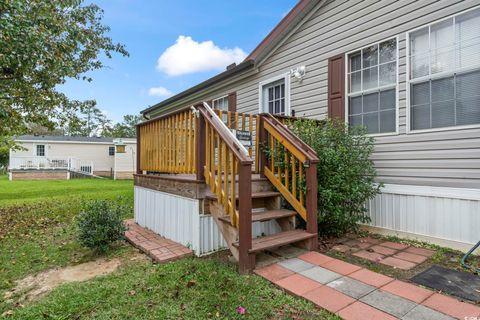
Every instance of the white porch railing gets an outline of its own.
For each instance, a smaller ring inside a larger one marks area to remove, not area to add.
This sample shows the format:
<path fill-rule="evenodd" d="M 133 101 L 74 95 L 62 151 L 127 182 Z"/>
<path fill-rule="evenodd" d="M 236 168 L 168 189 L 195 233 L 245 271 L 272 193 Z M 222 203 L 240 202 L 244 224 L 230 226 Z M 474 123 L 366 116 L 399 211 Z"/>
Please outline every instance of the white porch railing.
<path fill-rule="evenodd" d="M 89 175 L 93 175 L 93 161 L 82 160 L 71 157 L 64 157 L 60 158 L 54 157 L 19 156 L 17 157 L 10 157 L 9 169 L 12 170 L 67 170 L 81 173 Z"/>

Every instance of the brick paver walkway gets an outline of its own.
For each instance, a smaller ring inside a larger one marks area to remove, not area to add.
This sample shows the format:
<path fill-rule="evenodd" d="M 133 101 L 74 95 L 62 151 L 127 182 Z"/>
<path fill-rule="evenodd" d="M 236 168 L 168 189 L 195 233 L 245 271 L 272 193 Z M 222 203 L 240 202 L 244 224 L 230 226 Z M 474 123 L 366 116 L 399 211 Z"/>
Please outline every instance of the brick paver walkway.
<path fill-rule="evenodd" d="M 424 262 L 435 253 L 434 251 L 422 248 L 418 248 L 403 244 L 394 242 L 384 241 L 366 237 L 368 238 L 352 239 L 344 242 L 333 247 L 332 249 L 341 252 L 346 253 L 378 263 L 405 270 L 411 269 Z"/>
<path fill-rule="evenodd" d="M 125 233 L 126 239 L 133 245 L 148 255 L 156 261 L 161 263 L 176 260 L 193 254 L 193 251 L 184 246 L 171 240 L 165 238 L 147 229 L 140 226 L 132 220 L 126 220 L 125 223 L 128 229 Z"/>
<path fill-rule="evenodd" d="M 294 258 L 285 260 L 254 271 L 258 274 L 290 293 L 307 299 L 321 307 L 339 315 L 345 320 L 400 319 L 410 320 L 429 319 L 441 320 L 454 319 L 480 319 L 480 308 L 475 306 L 415 285 L 394 279 L 316 252 L 309 252 Z"/>

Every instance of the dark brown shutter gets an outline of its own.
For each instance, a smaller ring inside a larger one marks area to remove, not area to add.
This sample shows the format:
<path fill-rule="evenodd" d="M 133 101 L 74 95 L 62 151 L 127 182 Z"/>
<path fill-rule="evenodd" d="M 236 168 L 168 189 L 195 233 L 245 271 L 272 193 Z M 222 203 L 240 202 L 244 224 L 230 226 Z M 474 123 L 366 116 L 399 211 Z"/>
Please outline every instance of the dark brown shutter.
<path fill-rule="evenodd" d="M 228 94 L 228 111 L 232 112 L 236 112 L 237 108 L 236 109 L 237 99 L 236 92 L 233 92 Z"/>
<path fill-rule="evenodd" d="M 342 54 L 333 57 L 329 59 L 328 70 L 328 114 L 329 118 L 337 118 L 343 120 L 345 119 L 345 70 L 344 55 Z"/>

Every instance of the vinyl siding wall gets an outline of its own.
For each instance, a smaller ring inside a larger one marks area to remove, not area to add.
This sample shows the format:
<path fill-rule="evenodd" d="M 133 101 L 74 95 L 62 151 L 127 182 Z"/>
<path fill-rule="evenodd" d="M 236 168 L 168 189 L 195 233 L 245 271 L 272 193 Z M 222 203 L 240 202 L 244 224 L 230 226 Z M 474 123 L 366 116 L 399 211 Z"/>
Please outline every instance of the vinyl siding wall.
<path fill-rule="evenodd" d="M 399 42 L 399 81 L 398 96 L 399 112 L 397 116 L 399 135 L 377 137 L 375 151 L 372 157 L 378 170 L 379 180 L 386 183 L 396 184 L 467 188 L 480 188 L 480 129 L 458 129 L 425 133 L 407 133 L 406 66 L 406 32 L 434 21 L 479 5 L 478 0 L 463 1 L 445 0 L 437 1 L 429 0 L 415 1 L 411 0 L 391 1 L 330 0 L 311 13 L 309 18 L 268 57 L 263 61 L 255 72 L 251 72 L 235 82 L 231 79 L 206 90 L 200 95 L 177 102 L 179 107 L 203 100 L 209 100 L 226 94 L 233 91 L 237 91 L 237 110 L 241 112 L 259 112 L 258 87 L 259 82 L 289 71 L 293 67 L 307 65 L 307 74 L 301 83 L 292 77 L 291 86 L 291 109 L 296 111 L 296 116 L 304 116 L 322 119 L 327 116 L 327 76 L 328 58 L 339 54 L 343 54 L 391 37 L 398 36 Z"/>

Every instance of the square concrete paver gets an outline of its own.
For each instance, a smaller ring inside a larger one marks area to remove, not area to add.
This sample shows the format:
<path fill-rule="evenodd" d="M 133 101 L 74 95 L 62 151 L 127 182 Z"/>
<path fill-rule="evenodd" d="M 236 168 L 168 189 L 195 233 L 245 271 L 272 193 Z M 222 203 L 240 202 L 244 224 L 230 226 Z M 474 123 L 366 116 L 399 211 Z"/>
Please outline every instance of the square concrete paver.
<path fill-rule="evenodd" d="M 354 303 L 339 311 L 338 314 L 342 319 L 347 320 L 395 320 L 398 319 L 390 315 L 372 307 L 366 304 L 358 301 Z"/>
<path fill-rule="evenodd" d="M 315 265 L 320 265 L 327 262 L 334 260 L 335 259 L 317 252 L 312 251 L 298 256 L 299 260 L 300 259 Z"/>
<path fill-rule="evenodd" d="M 403 317 L 402 316 L 402 320 L 454 320 L 454 318 L 421 305 L 418 305 Z"/>
<path fill-rule="evenodd" d="M 378 262 L 384 259 L 384 255 L 375 252 L 371 252 L 364 250 L 362 250 L 352 254 L 355 256 L 369 260 L 374 262 Z"/>
<path fill-rule="evenodd" d="M 277 264 L 272 264 L 272 265 L 259 269 L 257 269 L 254 271 L 256 274 L 261 276 L 272 282 L 275 282 L 281 279 L 285 278 L 294 274 L 294 272 L 281 266 Z"/>
<path fill-rule="evenodd" d="M 427 289 L 422 288 L 415 285 L 404 282 L 402 281 L 396 280 L 389 283 L 381 288 L 381 290 L 394 294 L 413 301 L 417 303 L 420 303 L 424 301 L 429 297 L 435 293 Z"/>
<path fill-rule="evenodd" d="M 339 260 L 335 259 L 333 260 L 325 263 L 321 265 L 323 267 L 343 275 L 347 275 L 361 269 L 361 267 Z"/>
<path fill-rule="evenodd" d="M 427 257 L 420 255 L 415 254 L 407 252 L 400 252 L 396 254 L 393 257 L 408 261 L 418 264 L 422 263 L 427 260 Z"/>
<path fill-rule="evenodd" d="M 384 259 L 380 261 L 378 261 L 382 264 L 387 265 L 392 267 L 397 268 L 404 270 L 408 270 L 413 268 L 418 264 L 407 261 L 393 257 L 388 257 Z"/>
<path fill-rule="evenodd" d="M 470 317 L 480 317 L 480 308 L 473 305 L 461 302 L 455 299 L 441 294 L 435 293 L 421 304 L 425 305 L 430 308 L 459 319 L 464 319 Z"/>
<path fill-rule="evenodd" d="M 312 264 L 300 259 L 296 258 L 291 258 L 293 259 L 290 259 L 279 262 L 279 265 L 290 270 L 300 273 L 301 272 L 309 269 L 314 267 L 316 266 Z"/>
<path fill-rule="evenodd" d="M 371 271 L 367 269 L 361 269 L 349 275 L 349 277 L 378 288 L 379 287 L 383 286 L 388 283 L 394 281 L 394 279 L 390 277 Z"/>
<path fill-rule="evenodd" d="M 376 290 L 360 299 L 360 301 L 378 309 L 388 313 L 399 318 L 403 317 L 405 315 L 413 309 L 417 304 L 411 301 L 389 293 L 381 290 Z"/>
<path fill-rule="evenodd" d="M 387 241 L 379 244 L 382 245 L 382 246 L 397 250 L 402 250 L 407 248 L 410 246 L 403 244 L 395 242 Z"/>
<path fill-rule="evenodd" d="M 320 287 L 315 289 L 304 294 L 303 297 L 311 301 L 317 305 L 329 311 L 334 313 L 338 311 L 355 302 L 355 299 L 349 297 L 344 294 L 325 286 Z"/>
<path fill-rule="evenodd" d="M 330 282 L 326 285 L 331 288 L 341 292 L 353 298 L 358 299 L 377 289 L 375 287 L 368 285 L 356 280 L 352 279 L 348 277 L 343 277 Z"/>
<path fill-rule="evenodd" d="M 392 255 L 398 252 L 398 250 L 397 250 L 379 245 L 375 245 L 369 248 L 375 252 L 379 253 L 383 255 Z"/>
<path fill-rule="evenodd" d="M 293 294 L 300 296 L 309 291 L 311 291 L 321 286 L 321 284 L 317 282 L 307 278 L 299 274 L 294 274 L 294 275 L 284 278 L 275 282 L 274 283 L 278 286 Z"/>
<path fill-rule="evenodd" d="M 304 271 L 299 274 L 301 274 L 308 278 L 316 281 L 322 284 L 325 284 L 330 282 L 341 277 L 342 277 L 342 275 L 321 267 L 315 267 Z"/>
<path fill-rule="evenodd" d="M 423 248 L 411 247 L 408 248 L 404 251 L 407 252 L 415 254 L 420 255 L 427 257 L 431 257 L 434 253 L 435 255 L 435 251 Z"/>

